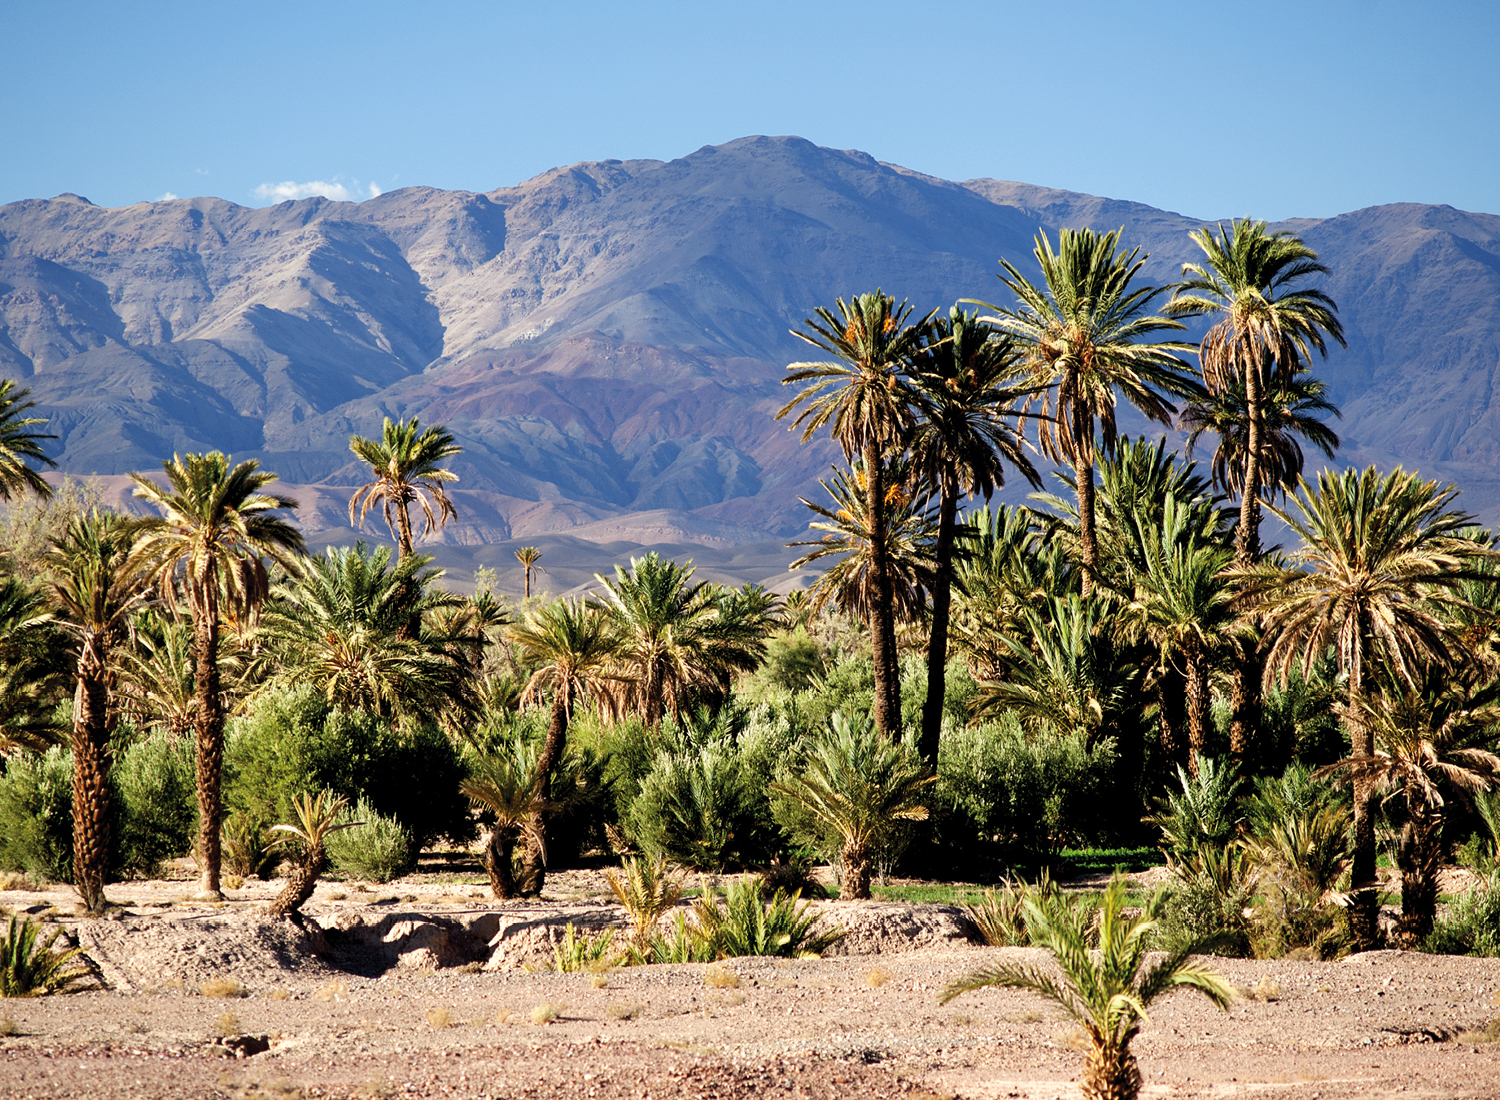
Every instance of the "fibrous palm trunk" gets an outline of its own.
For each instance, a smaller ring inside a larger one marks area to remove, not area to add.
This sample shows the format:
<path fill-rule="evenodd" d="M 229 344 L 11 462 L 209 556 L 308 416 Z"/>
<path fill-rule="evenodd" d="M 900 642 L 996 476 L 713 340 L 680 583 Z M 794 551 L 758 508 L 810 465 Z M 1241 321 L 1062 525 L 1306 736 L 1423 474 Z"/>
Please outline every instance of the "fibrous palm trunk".
<path fill-rule="evenodd" d="M 870 899 L 871 863 L 869 853 L 863 845 L 846 842 L 841 853 L 842 869 L 843 873 L 840 892 L 840 900 L 866 900 Z"/>
<path fill-rule="evenodd" d="M 1397 925 L 1399 948 L 1417 950 L 1431 932 L 1434 922 L 1438 897 L 1438 876 L 1441 865 L 1441 836 L 1443 820 L 1441 810 L 1420 799 L 1408 799 L 1408 821 L 1397 852 L 1397 859 L 1402 878 L 1402 912 Z"/>
<path fill-rule="evenodd" d="M 514 828 L 505 828 L 498 824 L 491 831 L 485 847 L 483 856 L 493 895 L 500 900 L 509 899 L 519 896 L 513 872 L 513 856 L 516 839 Z"/>
<path fill-rule="evenodd" d="M 221 790 L 224 721 L 217 656 L 219 628 L 217 604 L 217 579 L 211 576 L 197 582 L 201 588 L 194 602 L 194 618 L 197 703 L 196 726 L 196 772 L 200 825 L 198 856 L 200 863 L 200 893 L 215 898 L 222 898 L 220 886 L 222 809 Z"/>
<path fill-rule="evenodd" d="M 1375 826 L 1377 791 L 1374 779 L 1361 776 L 1354 784 L 1353 845 L 1351 872 L 1350 924 L 1356 950 L 1371 950 L 1377 946 L 1378 920 L 1378 884 L 1376 866 Z M 1373 735 L 1360 710 L 1363 698 L 1362 673 L 1362 652 L 1357 642 L 1347 658 L 1348 676 L 1348 712 L 1346 720 L 1350 728 L 1351 757 L 1368 759 L 1373 755 Z"/>
<path fill-rule="evenodd" d="M 1158 749 L 1160 760 L 1156 770 L 1162 784 L 1169 784 L 1175 776 L 1177 767 L 1188 765 L 1187 743 L 1181 733 L 1185 720 L 1183 700 L 1186 693 L 1181 674 L 1174 668 L 1168 667 L 1157 680 L 1158 724 Z"/>
<path fill-rule="evenodd" d="M 1209 718 L 1209 695 L 1207 662 L 1203 654 L 1190 649 L 1185 655 L 1185 680 L 1190 773 L 1196 777 L 1204 750 Z"/>
<path fill-rule="evenodd" d="M 901 732 L 901 713 L 899 671 L 896 647 L 892 584 L 886 539 L 887 520 L 882 456 L 878 447 L 871 445 L 865 449 L 866 490 L 870 532 L 871 572 L 870 628 L 874 671 L 874 720 L 877 731 L 888 740 L 899 739 Z"/>
<path fill-rule="evenodd" d="M 1101 1041 L 1096 1038 L 1089 1052 L 1082 1087 L 1083 1095 L 1090 1100 L 1135 1100 L 1139 1092 L 1142 1082 L 1136 1059 L 1129 1049 L 1128 1039 L 1123 1042 Z"/>
<path fill-rule="evenodd" d="M 945 677 L 951 607 L 954 547 L 956 538 L 958 495 L 951 472 L 944 478 L 935 553 L 935 574 L 932 588 L 931 623 L 927 655 L 927 693 L 923 708 L 919 750 L 922 759 L 932 768 L 937 767 L 946 686 Z"/>
<path fill-rule="evenodd" d="M 1260 492 L 1261 476 L 1260 449 L 1264 431 L 1263 393 L 1259 351 L 1250 347 L 1245 354 L 1246 368 L 1244 372 L 1247 420 L 1240 515 L 1236 532 L 1236 566 L 1244 570 L 1259 561 Z M 1259 721 L 1261 674 L 1258 650 L 1252 643 L 1237 648 L 1231 692 L 1230 753 L 1234 762 L 1243 767 L 1255 751 L 1254 740 Z"/>
<path fill-rule="evenodd" d="M 73 757 L 72 796 L 73 806 L 74 880 L 86 910 L 91 915 L 104 911 L 104 882 L 108 859 L 110 798 L 108 784 L 109 749 L 108 696 L 102 637 L 86 635 L 79 650 L 72 743 Z"/>
<path fill-rule="evenodd" d="M 1083 570 L 1082 585 L 1082 594 L 1087 597 L 1092 591 L 1097 581 L 1098 559 L 1098 547 L 1097 543 L 1094 472 L 1092 456 L 1078 458 L 1075 467 L 1075 490 L 1078 501 L 1081 553 Z"/>
<path fill-rule="evenodd" d="M 546 820 L 541 804 L 549 791 L 551 778 L 565 751 L 569 716 L 570 694 L 567 683 L 559 683 L 554 697 L 548 729 L 542 751 L 537 761 L 532 790 L 533 800 L 538 807 L 532 813 L 517 891 L 523 896 L 538 896 L 544 885 L 546 858 Z"/>
<path fill-rule="evenodd" d="M 394 503 L 398 528 L 398 560 L 410 554 L 413 549 L 413 545 L 407 495 L 404 491 L 398 494 Z"/>
<path fill-rule="evenodd" d="M 270 908 L 271 915 L 284 919 L 293 915 L 312 897 L 319 877 L 326 866 L 326 854 L 322 844 L 310 846 L 304 858 L 290 873 L 286 884 L 274 900 Z"/>

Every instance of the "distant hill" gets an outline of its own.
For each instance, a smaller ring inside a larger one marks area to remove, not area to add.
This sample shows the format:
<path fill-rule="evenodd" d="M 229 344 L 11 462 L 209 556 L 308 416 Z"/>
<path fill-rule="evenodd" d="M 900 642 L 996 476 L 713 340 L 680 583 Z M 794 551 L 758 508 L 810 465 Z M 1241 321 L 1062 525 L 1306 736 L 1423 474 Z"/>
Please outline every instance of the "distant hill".
<path fill-rule="evenodd" d="M 52 449 L 64 471 L 117 475 L 154 467 L 173 452 L 217 448 L 260 459 L 308 497 L 302 520 L 313 531 L 339 529 L 348 490 L 363 479 L 346 446 L 350 433 L 376 434 L 384 414 L 446 423 L 462 441 L 460 518 L 439 540 L 457 546 L 554 536 L 604 543 L 723 547 L 761 543 L 806 529 L 802 505 L 833 456 L 827 444 L 805 447 L 771 416 L 789 394 L 778 384 L 787 363 L 812 352 L 787 333 L 817 305 L 880 286 L 925 310 L 963 297 L 994 298 L 1001 255 L 1029 269 L 1033 233 L 1065 226 L 1124 227 L 1127 241 L 1151 253 L 1151 276 L 1167 282 L 1196 251 L 1186 233 L 1201 222 L 1139 204 L 988 179 L 952 183 L 795 138 L 749 137 L 674 160 L 582 163 L 484 194 L 409 187 L 355 205 L 316 198 L 256 210 L 207 197 L 102 209 L 73 194 L 0 206 L 0 373 L 24 380 L 61 437 Z M 1462 484 L 1467 507 L 1499 521 L 1500 217 L 1405 203 L 1288 224 L 1320 252 L 1351 343 L 1320 366 L 1343 410 L 1344 461 L 1410 465 Z"/>

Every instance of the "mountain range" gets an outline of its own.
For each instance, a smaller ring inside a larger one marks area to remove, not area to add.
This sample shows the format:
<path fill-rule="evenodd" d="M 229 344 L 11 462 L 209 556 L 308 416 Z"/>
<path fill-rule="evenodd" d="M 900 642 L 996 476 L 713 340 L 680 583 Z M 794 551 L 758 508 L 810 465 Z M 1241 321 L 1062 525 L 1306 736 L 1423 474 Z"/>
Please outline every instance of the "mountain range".
<path fill-rule="evenodd" d="M 209 197 L 100 208 L 73 194 L 0 206 L 0 373 L 28 386 L 58 438 L 49 448 L 63 472 L 98 475 L 118 495 L 127 472 L 153 469 L 174 452 L 215 449 L 258 459 L 293 487 L 305 528 L 328 539 L 348 537 L 347 494 L 367 478 L 347 448 L 350 434 L 378 435 L 384 415 L 448 425 L 465 449 L 457 460 L 459 520 L 428 542 L 456 549 L 552 538 L 571 544 L 715 547 L 776 544 L 807 528 L 800 496 L 813 496 L 835 453 L 826 441 L 806 446 L 773 415 L 790 394 L 779 384 L 788 362 L 816 356 L 788 331 L 833 299 L 880 287 L 924 311 L 968 297 L 998 302 L 1000 257 L 1034 274 L 1033 236 L 1077 226 L 1124 230 L 1124 241 L 1149 253 L 1147 276 L 1168 284 L 1198 252 L 1187 233 L 1204 222 L 1141 204 L 991 179 L 951 182 L 792 137 L 748 137 L 670 161 L 602 161 L 555 169 L 518 185 L 479 193 L 408 186 L 356 204 L 313 198 L 256 209 Z M 1492 524 L 1500 519 L 1500 217 L 1442 206 L 1399 204 L 1281 223 L 1319 252 L 1350 343 L 1316 366 L 1342 410 L 1340 463 L 1403 465 L 1461 485 L 1464 505 Z"/>

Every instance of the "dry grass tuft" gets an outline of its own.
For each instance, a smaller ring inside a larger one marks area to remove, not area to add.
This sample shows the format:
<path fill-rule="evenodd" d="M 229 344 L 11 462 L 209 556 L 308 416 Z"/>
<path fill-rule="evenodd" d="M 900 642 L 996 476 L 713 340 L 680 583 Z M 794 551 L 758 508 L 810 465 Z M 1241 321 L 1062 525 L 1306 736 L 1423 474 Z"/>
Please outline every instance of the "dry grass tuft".
<path fill-rule="evenodd" d="M 890 973 L 876 965 L 865 972 L 864 977 L 865 984 L 873 988 L 882 988 L 891 978 Z"/>
<path fill-rule="evenodd" d="M 724 993 L 711 996 L 710 1003 L 716 1007 L 737 1007 L 747 1002 L 747 995 L 737 990 Z"/>
<path fill-rule="evenodd" d="M 242 1030 L 241 1022 L 235 1013 L 231 1011 L 226 1011 L 215 1020 L 215 1031 L 219 1036 L 228 1037 L 240 1034 Z"/>
<path fill-rule="evenodd" d="M 502 1008 L 497 1011 L 493 1020 L 494 1026 L 501 1027 L 508 1025 L 511 1021 L 513 1014 L 513 1010 L 507 1007 Z"/>
<path fill-rule="evenodd" d="M 552 1023 L 558 1020 L 562 1011 L 566 1006 L 562 1004 L 554 1004 L 545 1002 L 534 1007 L 530 1013 L 530 1018 L 533 1025 L 542 1026 Z"/>
<path fill-rule="evenodd" d="M 1240 990 L 1241 995 L 1245 1000 L 1262 1003 L 1266 1003 L 1279 1001 L 1281 997 L 1281 992 L 1278 984 L 1263 976 L 1254 986 L 1244 988 Z"/>
<path fill-rule="evenodd" d="M 19 1026 L 15 1019 L 8 1015 L 0 1016 L 0 1036 L 14 1036 L 20 1034 Z"/>
<path fill-rule="evenodd" d="M 271 1000 L 282 1001 L 290 999 L 292 995 L 290 990 L 282 987 L 278 987 L 269 991 L 266 996 Z"/>
<path fill-rule="evenodd" d="M 15 872 L 5 871 L 0 873 L 0 891 L 28 891 L 35 890 L 39 887 L 23 872 Z"/>
<path fill-rule="evenodd" d="M 200 995 L 209 998 L 231 999 L 249 997 L 249 991 L 236 980 L 229 978 L 219 978 L 201 982 L 198 988 Z"/>
<path fill-rule="evenodd" d="M 1500 1017 L 1495 1017 L 1483 1028 L 1476 1031 L 1467 1031 L 1461 1032 L 1455 1037 L 1457 1041 L 1471 1043 L 1500 1043 Z"/>
<path fill-rule="evenodd" d="M 1009 1017 L 1010 1022 L 1018 1024 L 1033 1024 L 1041 1022 L 1044 1018 L 1042 1013 L 1037 1011 L 1021 1011 Z"/>
<path fill-rule="evenodd" d="M 713 964 L 706 968 L 702 976 L 703 985 L 715 988 L 738 988 L 741 983 L 740 977 L 734 972 L 718 964 Z"/>
<path fill-rule="evenodd" d="M 348 998 L 348 986 L 346 982 L 340 980 L 336 980 L 323 985 L 315 991 L 314 996 L 321 1001 L 330 1002 L 340 1002 Z"/>
<path fill-rule="evenodd" d="M 602 989 L 607 987 L 609 983 L 609 978 L 607 973 L 591 973 L 589 980 L 591 987 L 597 989 Z"/>
<path fill-rule="evenodd" d="M 436 1030 L 448 1028 L 454 1024 L 454 1020 L 451 1014 L 445 1007 L 435 1007 L 426 1012 L 426 1021 L 428 1026 Z"/>
<path fill-rule="evenodd" d="M 230 890 L 240 890 L 244 885 L 244 878 L 238 875 L 228 874 L 223 876 L 222 883 L 223 887 Z"/>
<path fill-rule="evenodd" d="M 620 1020 L 632 1020 L 644 1014 L 646 1006 L 636 1003 L 615 1002 L 609 1005 L 607 1012 L 611 1019 Z"/>

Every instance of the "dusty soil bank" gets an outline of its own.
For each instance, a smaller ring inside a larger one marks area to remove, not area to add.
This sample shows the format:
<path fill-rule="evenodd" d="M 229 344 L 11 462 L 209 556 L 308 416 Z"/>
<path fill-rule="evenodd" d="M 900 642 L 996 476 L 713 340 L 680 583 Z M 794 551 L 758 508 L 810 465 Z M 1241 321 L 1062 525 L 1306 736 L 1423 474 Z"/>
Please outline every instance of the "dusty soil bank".
<path fill-rule="evenodd" d="M 1 1097 L 117 1097 L 382 1096 L 670 1098 L 973 1097 L 1074 1098 L 1082 1058 L 1073 1029 L 1055 1010 L 1024 994 L 987 990 L 939 1007 L 936 994 L 954 976 L 1001 955 L 1043 962 L 1042 952 L 971 946 L 954 911 L 920 905 L 830 906 L 830 916 L 855 928 L 843 955 L 815 960 L 742 959 L 717 966 L 630 967 L 599 975 L 527 972 L 564 919 L 600 927 L 619 913 L 582 892 L 524 904 L 497 906 L 466 886 L 422 894 L 325 886 L 308 912 L 329 932 L 322 943 L 258 912 L 271 888 L 259 883 L 222 909 L 182 900 L 184 884 L 131 884 L 112 890 L 128 907 L 113 921 L 63 921 L 99 960 L 111 990 L 0 1004 Z M 1224 1014 L 1188 995 L 1161 1003 L 1136 1045 L 1151 1097 L 1487 1097 L 1500 1096 L 1500 1046 L 1470 1036 L 1499 1013 L 1500 961 L 1379 952 L 1330 963 L 1223 960 L 1216 965 L 1237 985 L 1256 992 Z M 0 905 L 25 910 L 72 903 L 63 892 L 25 890 L 0 893 Z M 233 982 L 245 996 L 207 996 Z"/>

